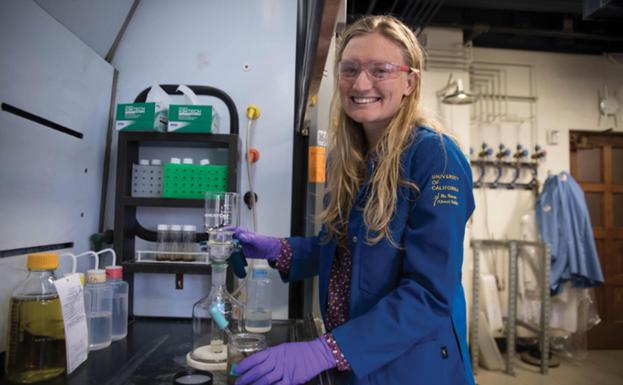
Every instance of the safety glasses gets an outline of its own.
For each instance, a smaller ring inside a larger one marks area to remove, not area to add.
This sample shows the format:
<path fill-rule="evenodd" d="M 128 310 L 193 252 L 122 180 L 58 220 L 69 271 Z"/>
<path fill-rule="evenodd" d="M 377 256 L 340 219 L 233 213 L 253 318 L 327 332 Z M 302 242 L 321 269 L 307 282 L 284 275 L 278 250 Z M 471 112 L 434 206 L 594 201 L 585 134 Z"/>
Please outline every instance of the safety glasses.
<path fill-rule="evenodd" d="M 354 61 L 345 60 L 338 63 L 338 74 L 340 79 L 352 81 L 358 77 L 362 69 L 367 73 L 369 79 L 373 81 L 378 81 L 396 78 L 401 72 L 410 73 L 419 71 L 416 69 L 405 65 L 401 65 L 378 61 L 372 61 L 365 63 L 361 63 Z"/>

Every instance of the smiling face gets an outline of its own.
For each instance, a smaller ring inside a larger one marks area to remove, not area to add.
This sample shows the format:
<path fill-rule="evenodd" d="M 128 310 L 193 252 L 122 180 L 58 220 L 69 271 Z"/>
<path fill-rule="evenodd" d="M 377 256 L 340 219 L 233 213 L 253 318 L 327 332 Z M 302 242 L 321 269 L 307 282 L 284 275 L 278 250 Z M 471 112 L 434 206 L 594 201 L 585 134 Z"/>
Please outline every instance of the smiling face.
<path fill-rule="evenodd" d="M 340 97 L 344 111 L 354 121 L 362 124 L 369 145 L 374 146 L 391 120 L 399 111 L 402 98 L 410 94 L 414 90 L 417 78 L 415 73 L 399 72 L 396 76 L 381 80 L 374 80 L 365 70 L 361 70 L 355 78 L 351 79 L 340 77 L 338 83 Z M 400 46 L 381 34 L 374 32 L 353 37 L 347 44 L 342 53 L 341 61 L 356 62 L 363 66 L 371 62 L 385 62 L 400 65 L 406 64 Z"/>

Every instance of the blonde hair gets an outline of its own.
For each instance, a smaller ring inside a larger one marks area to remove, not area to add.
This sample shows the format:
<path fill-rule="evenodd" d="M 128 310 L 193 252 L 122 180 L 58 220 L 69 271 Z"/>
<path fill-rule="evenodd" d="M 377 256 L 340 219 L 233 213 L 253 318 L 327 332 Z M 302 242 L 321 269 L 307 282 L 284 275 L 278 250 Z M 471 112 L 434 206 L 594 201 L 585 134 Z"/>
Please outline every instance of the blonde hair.
<path fill-rule="evenodd" d="M 336 236 L 339 240 L 347 234 L 347 226 L 351 208 L 356 200 L 358 192 L 365 178 L 368 156 L 373 155 L 376 159 L 366 192 L 367 197 L 363 211 L 364 224 L 368 230 L 366 242 L 375 244 L 385 237 L 392 245 L 397 246 L 391 235 L 389 225 L 396 209 L 398 189 L 400 185 L 407 185 L 418 191 L 417 185 L 401 178 L 401 155 L 413 139 L 414 127 L 424 124 L 441 133 L 441 126 L 436 122 L 425 117 L 421 108 L 421 76 L 423 53 L 413 32 L 396 18 L 389 16 L 370 16 L 360 19 L 346 29 L 342 35 L 336 51 L 336 69 L 346 46 L 353 37 L 378 32 L 401 48 L 405 64 L 419 71 L 414 90 L 407 96 L 403 97 L 399 111 L 391 120 L 375 147 L 367 150 L 362 125 L 354 121 L 346 115 L 341 104 L 337 81 L 332 101 L 327 164 L 327 188 L 328 200 L 326 208 L 320 215 L 320 221 L 327 226 L 327 241 Z"/>

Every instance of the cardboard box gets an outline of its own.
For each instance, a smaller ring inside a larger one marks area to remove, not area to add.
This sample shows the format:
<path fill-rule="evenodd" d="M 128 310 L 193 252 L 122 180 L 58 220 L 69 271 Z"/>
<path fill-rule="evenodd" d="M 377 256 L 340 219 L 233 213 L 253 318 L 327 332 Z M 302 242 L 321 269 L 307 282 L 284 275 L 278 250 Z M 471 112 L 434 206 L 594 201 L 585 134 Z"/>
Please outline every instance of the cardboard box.
<path fill-rule="evenodd" d="M 209 133 L 213 132 L 213 110 L 212 106 L 202 105 L 170 105 L 169 110 L 168 125 L 167 132 L 190 133 Z"/>
<path fill-rule="evenodd" d="M 163 104 L 155 102 L 150 102 L 146 103 L 129 103 L 117 105 L 116 120 L 116 129 L 119 131 L 155 131 L 162 132 L 166 131 L 167 125 L 167 114 L 166 108 Z"/>

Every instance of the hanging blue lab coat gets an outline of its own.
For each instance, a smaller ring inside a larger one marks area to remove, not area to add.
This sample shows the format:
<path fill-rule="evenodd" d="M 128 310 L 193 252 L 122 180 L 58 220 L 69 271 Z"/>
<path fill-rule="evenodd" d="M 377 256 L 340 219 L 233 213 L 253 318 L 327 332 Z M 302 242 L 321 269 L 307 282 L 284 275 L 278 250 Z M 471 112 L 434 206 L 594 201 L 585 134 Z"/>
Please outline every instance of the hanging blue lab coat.
<path fill-rule="evenodd" d="M 574 179 L 567 172 L 562 172 L 559 176 L 555 175 L 548 177 L 535 205 L 536 217 L 541 237 L 550 247 L 551 260 L 550 283 L 550 290 L 552 295 L 559 294 L 565 281 L 571 281 L 573 287 L 580 288 L 587 288 L 603 284 L 604 279 L 594 241 L 590 218 L 583 191 Z"/>
<path fill-rule="evenodd" d="M 348 227 L 348 243 L 352 256 L 352 270 L 348 321 L 331 331 L 337 343 L 353 370 L 341 373 L 350 384 L 396 385 L 468 385 L 473 383 L 466 342 L 466 305 L 461 280 L 461 271 L 465 225 L 474 208 L 471 172 L 468 162 L 454 142 L 426 127 L 419 127 L 401 159 L 403 176 L 416 183 L 420 191 L 404 186 L 399 187 L 396 211 L 390 223 L 391 235 L 402 247 L 397 249 L 384 239 L 372 246 L 366 242 L 367 231 L 362 216 L 368 180 L 364 182 L 350 215 Z M 288 239 L 293 251 L 291 268 L 283 280 L 292 281 L 319 275 L 320 306 L 324 318 L 326 310 L 328 281 L 336 246 L 335 239 L 323 244 L 324 229 L 319 236 L 306 238 L 294 237 Z"/>

